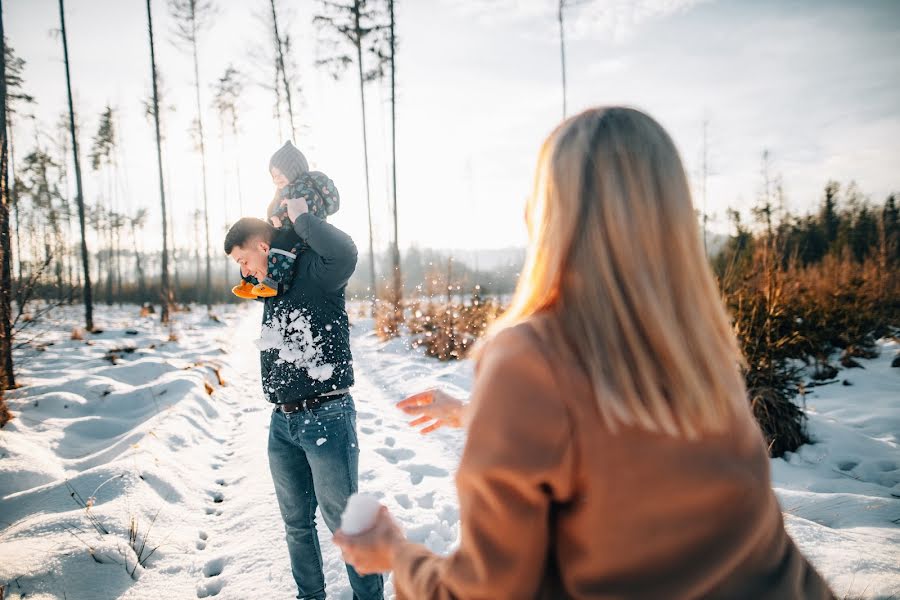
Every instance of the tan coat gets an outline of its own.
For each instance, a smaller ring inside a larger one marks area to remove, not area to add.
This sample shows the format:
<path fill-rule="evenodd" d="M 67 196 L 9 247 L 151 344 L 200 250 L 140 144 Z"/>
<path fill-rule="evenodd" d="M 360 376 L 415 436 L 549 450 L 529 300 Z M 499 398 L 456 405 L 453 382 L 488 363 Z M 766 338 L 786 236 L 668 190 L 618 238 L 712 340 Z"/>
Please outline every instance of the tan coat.
<path fill-rule="evenodd" d="M 824 581 L 803 557 L 785 532 L 782 515 L 771 487 L 768 458 L 761 433 L 748 409 L 739 411 L 726 435 L 708 436 L 694 442 L 631 428 L 612 433 L 602 423 L 586 376 L 564 345 L 535 332 L 544 317 L 501 333 L 486 349 L 477 367 L 467 442 L 456 478 L 461 512 L 460 547 L 448 557 L 438 557 L 419 545 L 407 542 L 398 552 L 393 574 L 398 599 L 654 598 L 725 598 L 729 599 L 834 598 Z"/>

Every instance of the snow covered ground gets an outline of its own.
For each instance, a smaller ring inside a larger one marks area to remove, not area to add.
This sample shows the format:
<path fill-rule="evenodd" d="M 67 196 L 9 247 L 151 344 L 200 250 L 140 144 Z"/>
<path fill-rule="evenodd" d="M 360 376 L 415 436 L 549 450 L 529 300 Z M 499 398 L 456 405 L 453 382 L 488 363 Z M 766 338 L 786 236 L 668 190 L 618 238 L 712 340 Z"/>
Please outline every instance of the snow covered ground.
<path fill-rule="evenodd" d="M 293 598 L 293 584 L 265 452 L 269 412 L 258 383 L 259 305 L 216 308 L 220 322 L 209 321 L 202 310 L 176 315 L 175 340 L 151 318 L 139 318 L 137 307 L 98 307 L 96 321 L 105 332 L 71 341 L 71 329 L 81 321 L 79 308 L 60 313 L 40 341 L 50 345 L 17 353 L 22 388 L 11 393 L 8 401 L 17 418 L 0 431 L 0 585 L 5 585 L 7 599 L 218 598 Z M 900 597 L 900 369 L 889 368 L 898 344 L 884 343 L 881 358 L 863 362 L 865 369 L 841 372 L 853 386 L 831 385 L 817 388 L 807 398 L 813 443 L 783 460 L 772 460 L 774 481 L 792 536 L 843 597 Z M 357 370 L 356 398 L 361 449 L 360 489 L 381 499 L 400 520 L 409 536 L 440 553 L 453 549 L 459 535 L 458 512 L 453 477 L 465 436 L 457 431 L 439 431 L 423 438 L 391 404 L 408 394 L 436 385 L 465 396 L 473 378 L 469 362 L 441 364 L 407 348 L 401 339 L 383 344 L 372 335 L 372 321 L 353 317 L 352 341 Z M 330 597 L 352 598 L 338 553 L 319 519 Z"/>

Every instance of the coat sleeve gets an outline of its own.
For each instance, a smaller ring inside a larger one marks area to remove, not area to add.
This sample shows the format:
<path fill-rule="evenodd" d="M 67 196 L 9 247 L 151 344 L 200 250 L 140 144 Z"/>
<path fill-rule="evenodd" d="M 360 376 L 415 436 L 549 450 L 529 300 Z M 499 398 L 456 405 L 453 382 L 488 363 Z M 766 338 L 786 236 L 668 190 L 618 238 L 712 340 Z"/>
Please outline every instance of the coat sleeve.
<path fill-rule="evenodd" d="M 309 213 L 305 213 L 298 216 L 294 224 L 295 232 L 317 255 L 310 268 L 309 276 L 316 280 L 323 288 L 334 291 L 346 285 L 356 266 L 357 260 L 357 248 L 349 235 L 323 220 Z"/>
<path fill-rule="evenodd" d="M 446 557 L 436 556 L 420 545 L 407 542 L 397 553 L 394 568 L 394 580 L 398 599 L 518 599 L 535 597 L 545 575 L 550 544 L 550 508 L 553 503 L 564 503 L 573 496 L 573 456 L 570 420 L 548 364 L 521 326 L 500 334 L 487 349 L 480 363 L 473 392 L 469 433 L 456 479 L 460 506 L 460 544 L 455 553 Z"/>

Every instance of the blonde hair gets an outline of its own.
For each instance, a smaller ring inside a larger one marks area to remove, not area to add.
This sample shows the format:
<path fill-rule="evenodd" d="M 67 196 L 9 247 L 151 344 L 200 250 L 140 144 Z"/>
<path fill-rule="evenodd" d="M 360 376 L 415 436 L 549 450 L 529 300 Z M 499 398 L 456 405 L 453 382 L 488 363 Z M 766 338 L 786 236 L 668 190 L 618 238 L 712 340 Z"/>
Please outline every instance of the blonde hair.
<path fill-rule="evenodd" d="M 530 240 L 527 257 L 510 309 L 493 325 L 486 339 L 541 312 L 552 312 L 551 323 L 562 335 L 590 379 L 602 418 L 613 431 L 620 423 L 692 438 L 702 431 L 721 431 L 745 390 L 739 368 L 743 359 L 702 246 L 684 169 L 673 141 L 658 123 L 644 113 L 629 108 L 611 107 L 588 110 L 563 122 L 545 141 L 539 154 L 534 189 L 526 210 Z"/>

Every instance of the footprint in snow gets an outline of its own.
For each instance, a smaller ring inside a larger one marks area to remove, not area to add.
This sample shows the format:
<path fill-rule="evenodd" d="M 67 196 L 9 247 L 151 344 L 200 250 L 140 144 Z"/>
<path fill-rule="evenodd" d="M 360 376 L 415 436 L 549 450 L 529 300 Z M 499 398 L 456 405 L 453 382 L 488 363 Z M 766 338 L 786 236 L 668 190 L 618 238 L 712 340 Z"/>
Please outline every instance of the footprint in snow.
<path fill-rule="evenodd" d="M 223 558 L 216 558 L 206 563 L 202 570 L 203 575 L 208 578 L 215 577 L 219 575 L 224 571 L 225 561 Z"/>
<path fill-rule="evenodd" d="M 197 590 L 197 598 L 204 598 L 216 596 L 221 592 L 225 585 L 225 581 L 224 578 L 215 578 L 198 585 Z"/>
<path fill-rule="evenodd" d="M 449 475 L 448 471 L 444 469 L 430 465 L 413 464 L 411 465 L 404 465 L 400 468 L 410 473 L 410 478 L 413 485 L 419 485 L 426 476 L 435 477 L 445 477 Z"/>
<path fill-rule="evenodd" d="M 402 460 L 407 460 L 415 457 L 415 452 L 405 448 L 377 448 L 375 451 L 386 459 L 391 464 L 396 464 Z"/>
<path fill-rule="evenodd" d="M 434 505 L 434 492 L 430 492 L 426 494 L 418 497 L 416 500 L 417 505 L 421 508 L 428 509 L 433 509 Z"/>
<path fill-rule="evenodd" d="M 850 471 L 856 467 L 859 463 L 855 461 L 851 460 L 846 460 L 838 463 L 838 468 L 842 471 Z"/>

